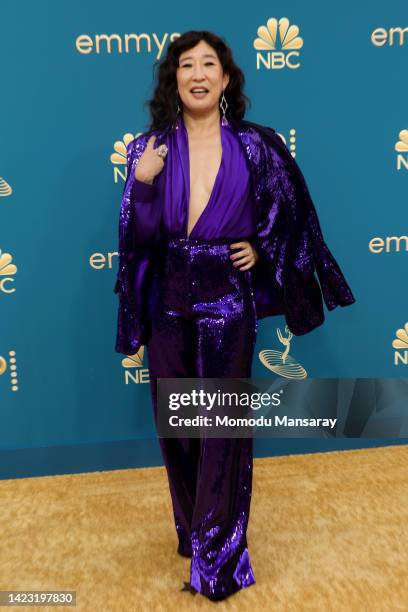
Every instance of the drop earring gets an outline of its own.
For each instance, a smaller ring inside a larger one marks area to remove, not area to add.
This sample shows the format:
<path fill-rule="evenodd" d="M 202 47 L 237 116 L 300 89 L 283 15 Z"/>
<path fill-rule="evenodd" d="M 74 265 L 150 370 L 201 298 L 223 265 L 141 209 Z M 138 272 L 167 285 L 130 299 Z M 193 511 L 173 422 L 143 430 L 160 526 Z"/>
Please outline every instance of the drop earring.
<path fill-rule="evenodd" d="M 177 97 L 177 107 L 175 123 L 175 128 L 178 129 L 179 129 L 178 123 L 178 119 L 181 109 L 179 103 L 179 98 L 178 89 L 176 93 Z"/>
<path fill-rule="evenodd" d="M 228 107 L 228 103 L 227 102 L 224 94 L 224 90 L 223 90 L 221 99 L 220 103 L 220 107 L 223 113 L 222 120 L 221 122 L 223 126 L 228 125 L 228 122 L 226 118 L 226 111 Z"/>

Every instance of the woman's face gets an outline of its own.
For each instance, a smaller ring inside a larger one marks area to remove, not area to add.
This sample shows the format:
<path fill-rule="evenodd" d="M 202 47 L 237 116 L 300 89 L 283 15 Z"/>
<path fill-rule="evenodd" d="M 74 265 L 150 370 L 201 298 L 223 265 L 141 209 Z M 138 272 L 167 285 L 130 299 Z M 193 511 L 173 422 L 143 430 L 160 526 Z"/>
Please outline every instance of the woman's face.
<path fill-rule="evenodd" d="M 219 99 L 229 80 L 229 76 L 223 73 L 222 66 L 214 49 L 202 39 L 196 46 L 183 52 L 179 58 L 179 66 L 177 69 L 177 88 L 184 107 L 192 111 L 200 111 L 207 112 L 216 106 L 219 106 Z M 198 88 L 204 88 L 207 93 L 199 93 L 195 94 L 191 91 Z"/>

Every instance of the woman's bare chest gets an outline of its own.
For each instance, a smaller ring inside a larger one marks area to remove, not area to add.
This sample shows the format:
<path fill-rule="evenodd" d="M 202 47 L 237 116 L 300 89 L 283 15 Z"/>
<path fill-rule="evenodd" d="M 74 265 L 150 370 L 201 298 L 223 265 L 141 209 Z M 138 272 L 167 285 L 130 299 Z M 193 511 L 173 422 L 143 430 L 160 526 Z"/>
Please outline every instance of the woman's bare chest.
<path fill-rule="evenodd" d="M 190 173 L 190 200 L 189 205 L 190 211 L 195 217 L 194 212 L 201 212 L 205 207 L 209 200 L 220 168 L 222 156 L 222 146 L 221 141 L 216 142 L 212 141 L 207 143 L 203 142 L 191 143 L 189 147 Z"/>

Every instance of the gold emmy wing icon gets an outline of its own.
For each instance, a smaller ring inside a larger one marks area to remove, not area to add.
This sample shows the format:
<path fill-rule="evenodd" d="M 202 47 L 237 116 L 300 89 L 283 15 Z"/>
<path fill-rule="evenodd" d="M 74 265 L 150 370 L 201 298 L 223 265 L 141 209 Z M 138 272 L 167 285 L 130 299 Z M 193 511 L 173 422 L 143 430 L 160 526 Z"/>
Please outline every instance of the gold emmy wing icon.
<path fill-rule="evenodd" d="M 279 328 L 276 329 L 278 338 L 282 345 L 285 346 L 285 350 L 281 351 L 269 349 L 262 350 L 259 354 L 259 358 L 261 362 L 266 368 L 283 377 L 291 379 L 303 379 L 307 377 L 307 373 L 303 366 L 297 362 L 294 358 L 289 355 L 290 349 L 290 345 L 293 335 L 287 326 L 285 326 L 285 330 L 286 336 L 284 336 Z"/>

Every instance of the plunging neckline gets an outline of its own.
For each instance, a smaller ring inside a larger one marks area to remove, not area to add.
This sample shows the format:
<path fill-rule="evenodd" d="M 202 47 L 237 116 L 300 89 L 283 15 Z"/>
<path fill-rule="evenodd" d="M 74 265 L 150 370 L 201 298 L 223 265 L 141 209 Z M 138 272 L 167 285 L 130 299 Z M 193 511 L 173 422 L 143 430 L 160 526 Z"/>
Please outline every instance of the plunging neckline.
<path fill-rule="evenodd" d="M 189 240 L 196 227 L 207 210 L 212 201 L 216 186 L 217 186 L 221 172 L 221 169 L 224 162 L 224 154 L 225 148 L 223 126 L 221 120 L 220 121 L 221 154 L 221 160 L 214 181 L 210 195 L 206 204 L 197 219 L 189 234 L 188 233 L 188 226 L 190 206 L 190 155 L 189 148 L 188 131 L 181 116 L 181 123 L 186 139 L 186 162 L 187 166 L 185 174 L 186 194 L 186 205 L 187 207 L 185 219 L 185 229 L 184 233 L 186 238 Z"/>

